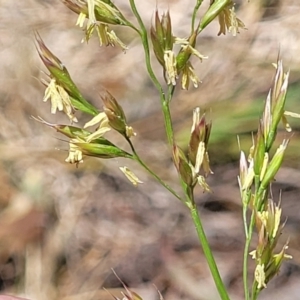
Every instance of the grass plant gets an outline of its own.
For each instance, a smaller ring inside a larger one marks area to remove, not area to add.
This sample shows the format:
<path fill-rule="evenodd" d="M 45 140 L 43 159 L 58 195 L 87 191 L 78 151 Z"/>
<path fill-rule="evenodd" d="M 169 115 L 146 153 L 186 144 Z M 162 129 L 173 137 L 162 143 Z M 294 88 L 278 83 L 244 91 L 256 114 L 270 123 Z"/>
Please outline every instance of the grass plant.
<path fill-rule="evenodd" d="M 36 119 L 69 138 L 69 154 L 65 161 L 78 166 L 84 162 L 85 155 L 101 159 L 124 158 L 134 161 L 153 177 L 188 209 L 217 289 L 221 299 L 230 299 L 226 285 L 223 281 L 209 244 L 195 200 L 195 186 L 200 185 L 204 192 L 212 192 L 206 180 L 207 176 L 213 173 L 211 169 L 208 150 L 210 135 L 213 134 L 212 122 L 207 120 L 206 114 L 197 106 L 191 114 L 192 124 L 188 142 L 182 150 L 178 145 L 173 128 L 171 107 L 176 89 L 188 90 L 191 85 L 201 90 L 200 81 L 192 64 L 192 58 L 195 57 L 201 61 L 209 58 L 197 50 L 202 41 L 201 35 L 216 18 L 220 26 L 218 35 L 230 33 L 236 37 L 241 30 L 246 29 L 244 23 L 236 16 L 234 3 L 230 0 L 212 0 L 204 13 L 200 14 L 199 10 L 205 1 L 197 0 L 194 5 L 190 23 L 190 31 L 186 33 L 187 38 L 173 36 L 171 12 L 155 11 L 151 28 L 146 28 L 145 22 L 141 17 L 134 0 L 129 0 L 131 12 L 136 18 L 135 24 L 126 19 L 116 3 L 109 0 L 62 0 L 64 4 L 78 16 L 77 25 L 85 31 L 83 41 L 89 41 L 93 35 L 97 35 L 101 46 L 118 46 L 125 52 L 128 48 L 110 27 L 125 27 L 129 30 L 133 30 L 139 37 L 144 50 L 144 60 L 149 77 L 157 91 L 157 104 L 161 107 L 165 128 L 167 144 L 182 187 L 182 193 L 178 193 L 161 178 L 159 174 L 153 171 L 138 152 L 135 145 L 137 138 L 134 129 L 127 121 L 126 114 L 119 102 L 113 95 L 113 91 L 108 91 L 102 94 L 103 110 L 99 110 L 87 100 L 77 87 L 66 67 L 45 44 L 40 35 L 36 33 L 36 46 L 39 56 L 50 73 L 41 81 L 46 87 L 44 101 L 50 100 L 52 115 L 59 111 L 64 112 L 70 120 L 70 125 L 50 123 L 40 118 Z M 267 97 L 263 113 L 259 119 L 257 132 L 253 133 L 253 143 L 248 156 L 242 151 L 240 158 L 240 172 L 238 179 L 243 210 L 245 241 L 243 265 L 243 277 L 245 300 L 257 299 L 261 291 L 266 288 L 268 283 L 278 272 L 283 261 L 292 257 L 287 254 L 288 240 L 279 251 L 276 247 L 284 225 L 281 220 L 281 199 L 275 201 L 271 190 L 274 179 L 282 164 L 284 154 L 289 143 L 289 137 L 283 140 L 276 150 L 276 135 L 281 120 L 287 131 L 292 132 L 286 116 L 299 117 L 299 115 L 285 111 L 285 105 L 289 75 L 284 69 L 282 61 L 279 57 L 276 63 L 273 84 Z M 115 131 L 123 137 L 129 146 L 130 151 L 125 151 L 105 136 L 110 131 Z M 119 168 L 133 185 L 136 186 L 142 182 L 128 166 Z M 90 115 L 91 119 L 83 127 L 75 126 L 78 121 L 76 111 Z M 164 82 L 159 80 L 153 69 L 152 60 L 154 56 L 162 68 Z M 142 299 L 135 293 L 126 289 L 122 299 Z M 255 249 L 250 248 L 254 233 L 258 235 L 258 243 Z M 251 262 L 255 264 L 255 271 L 250 279 L 248 269 Z M 96 126 L 96 130 L 90 130 L 91 126 Z M 250 253 L 254 261 L 249 262 Z"/>

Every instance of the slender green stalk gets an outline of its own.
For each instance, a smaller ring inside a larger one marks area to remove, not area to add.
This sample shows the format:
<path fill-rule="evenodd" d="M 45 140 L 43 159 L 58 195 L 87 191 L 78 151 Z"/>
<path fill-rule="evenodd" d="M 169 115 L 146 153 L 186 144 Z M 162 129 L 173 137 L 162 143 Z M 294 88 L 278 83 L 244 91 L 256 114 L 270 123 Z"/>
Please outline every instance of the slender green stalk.
<path fill-rule="evenodd" d="M 173 132 L 173 128 L 172 123 L 171 116 L 168 103 L 167 103 L 165 94 L 162 87 L 154 73 L 151 65 L 149 45 L 148 36 L 146 28 L 137 10 L 134 0 L 129 0 L 131 7 L 131 8 L 133 12 L 136 17 L 141 29 L 140 35 L 144 49 L 145 55 L 145 59 L 147 70 L 151 79 L 159 92 L 160 96 L 160 99 L 164 116 L 165 125 L 167 137 L 169 145 L 173 146 L 174 141 Z M 173 95 L 174 90 L 173 92 L 169 95 Z"/>
<path fill-rule="evenodd" d="M 251 300 L 256 300 L 260 291 L 258 288 L 257 290 L 258 284 L 254 279 L 253 283 L 252 288 Z"/>
<path fill-rule="evenodd" d="M 200 217 L 196 206 L 193 202 L 189 207 L 191 215 L 192 218 L 197 231 L 198 237 L 201 243 L 204 254 L 217 288 L 220 296 L 222 300 L 228 300 L 230 299 L 227 292 L 226 288 L 221 278 L 215 261 L 211 250 L 206 236 L 204 231 Z"/>
<path fill-rule="evenodd" d="M 162 106 L 164 117 L 165 126 L 168 142 L 170 146 L 173 146 L 174 142 L 174 138 L 173 129 L 172 121 L 171 117 L 169 104 L 165 101 L 162 104 Z"/>
<path fill-rule="evenodd" d="M 253 210 L 252 212 L 250 222 L 247 232 L 248 232 L 245 243 L 243 259 L 243 281 L 245 297 L 245 300 L 249 300 L 249 296 L 248 277 L 248 266 L 249 250 L 252 237 L 253 229 L 254 228 L 255 214 Z"/>
<path fill-rule="evenodd" d="M 173 98 L 173 97 L 175 90 L 175 86 L 171 84 L 168 86 L 168 91 L 167 102 L 170 103 Z"/>
<path fill-rule="evenodd" d="M 163 112 L 166 132 L 169 146 L 173 146 L 174 142 L 174 138 L 172 122 L 169 104 L 170 103 L 176 88 L 172 85 L 169 85 L 167 99 L 164 92 L 154 73 L 151 65 L 148 38 L 147 32 L 144 24 L 136 8 L 134 0 L 129 0 L 133 12 L 137 19 L 141 29 L 141 33 L 140 34 L 142 42 L 144 48 L 146 64 L 149 75 L 160 94 L 160 98 Z M 189 199 L 190 200 L 184 203 L 189 207 L 192 218 L 201 244 L 210 269 L 216 285 L 222 300 L 229 300 L 229 296 L 220 276 L 218 269 L 208 243 L 197 209 L 193 200 Z M 136 153 L 130 141 L 128 141 L 130 144 L 137 161 L 154 177 L 167 189 L 181 201 L 183 200 L 169 187 L 154 173 L 146 166 Z M 196 12 L 203 1 L 198 1 L 194 11 L 193 22 L 195 22 Z M 189 194 L 189 196 L 185 190 L 187 198 L 193 197 L 193 193 Z"/>
<path fill-rule="evenodd" d="M 251 215 L 250 222 L 249 226 L 247 223 L 246 216 L 246 212 L 247 206 L 243 208 L 243 214 L 244 222 L 245 234 L 246 238 L 245 243 L 243 257 L 243 281 L 245 300 L 249 300 L 250 294 L 249 295 L 248 274 L 248 265 L 249 251 L 250 245 L 252 238 L 253 231 L 255 220 L 255 211 L 254 213 L 255 204 L 257 201 L 257 195 L 259 184 L 259 176 L 255 176 L 255 197 L 253 205 L 253 209 Z"/>
<path fill-rule="evenodd" d="M 243 260 L 243 284 L 244 288 L 245 300 L 249 300 L 249 296 L 248 277 L 248 260 L 249 244 L 246 250 L 246 246 L 245 245 Z M 245 234 L 245 236 L 246 242 L 249 238 L 249 231 L 247 219 L 247 213 L 249 201 L 250 201 L 251 193 L 248 195 L 243 195 L 243 197 L 242 202 L 243 200 L 243 222 Z M 246 196 L 247 198 L 248 199 L 244 199 Z M 252 220 L 252 215 L 251 218 Z M 252 231 L 251 234 L 252 236 Z M 251 237 L 250 240 L 251 242 Z"/>
<path fill-rule="evenodd" d="M 242 199 L 243 203 L 243 213 L 242 211 L 243 219 L 243 224 L 245 233 L 245 237 L 247 238 L 249 234 L 248 232 L 248 228 L 247 215 L 248 207 L 251 197 L 251 191 L 246 195 L 244 194 Z M 246 200 L 245 198 L 246 197 Z"/>
<path fill-rule="evenodd" d="M 130 139 L 126 139 L 130 146 L 133 153 L 133 156 L 136 161 L 153 177 L 165 188 L 178 199 L 182 202 L 184 202 L 184 201 L 171 187 L 167 184 L 153 171 L 148 167 L 140 157 L 136 151 Z"/>
<path fill-rule="evenodd" d="M 204 0 L 198 0 L 193 11 L 192 17 L 191 28 L 191 32 L 194 32 L 195 28 L 195 25 L 196 15 L 203 1 Z"/>
<path fill-rule="evenodd" d="M 174 144 L 174 139 L 173 128 L 170 110 L 170 103 L 173 97 L 175 90 L 175 86 L 171 84 L 171 85 L 168 86 L 168 92 L 167 99 L 163 99 L 162 101 L 162 105 L 164 117 L 165 127 L 168 141 L 169 145 L 173 146 Z"/>
<path fill-rule="evenodd" d="M 141 29 L 141 31 L 137 31 L 140 35 L 144 49 L 145 55 L 145 60 L 148 73 L 155 86 L 161 95 L 165 95 L 162 87 L 154 73 L 151 65 L 150 54 L 148 38 L 148 36 L 146 28 L 136 7 L 135 2 L 134 0 L 129 0 L 130 5 L 133 12 L 138 22 Z"/>
<path fill-rule="evenodd" d="M 247 230 L 248 234 L 246 237 L 243 260 L 243 280 L 245 296 L 245 300 L 249 300 L 250 294 L 249 296 L 248 277 L 248 261 L 250 244 L 252 239 L 253 231 L 255 223 L 255 212 L 257 209 L 257 207 L 261 205 L 261 204 L 264 200 L 264 192 L 260 187 L 260 181 L 259 176 L 255 175 L 255 191 L 253 203 L 253 207 L 251 215 L 250 223 Z M 253 290 L 251 294 L 251 299 L 253 299 Z M 254 280 L 253 285 L 256 281 Z"/>
<path fill-rule="evenodd" d="M 164 93 L 160 93 L 160 100 L 162 108 L 164 119 L 164 123 L 167 137 L 168 143 L 171 147 L 174 145 L 174 138 L 172 121 L 169 104 L 175 89 L 172 85 L 173 89 L 173 90 L 171 94 L 169 92 L 168 97 L 168 99 L 165 98 L 165 94 Z"/>

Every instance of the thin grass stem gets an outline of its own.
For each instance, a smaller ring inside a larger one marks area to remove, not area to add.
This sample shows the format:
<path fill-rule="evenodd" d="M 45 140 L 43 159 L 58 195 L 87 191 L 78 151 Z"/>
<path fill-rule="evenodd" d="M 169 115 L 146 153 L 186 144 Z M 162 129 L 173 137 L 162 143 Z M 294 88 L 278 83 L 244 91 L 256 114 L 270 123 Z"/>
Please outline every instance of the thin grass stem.
<path fill-rule="evenodd" d="M 141 29 L 140 34 L 141 40 L 143 45 L 145 56 L 145 60 L 148 73 L 150 77 L 158 91 L 160 95 L 160 100 L 162 107 L 164 118 L 166 132 L 169 145 L 172 146 L 174 142 L 173 131 L 171 116 L 168 104 L 166 100 L 166 97 L 162 87 L 154 73 L 151 63 L 148 36 L 146 28 L 136 7 L 134 0 L 129 0 L 131 7 L 133 12 L 136 17 Z"/>
<path fill-rule="evenodd" d="M 130 146 L 133 153 L 133 159 L 139 163 L 149 174 L 153 177 L 165 188 L 179 200 L 184 203 L 184 201 L 175 191 L 158 176 L 155 172 L 150 169 L 147 165 L 140 157 L 136 151 L 130 139 L 126 139 Z"/>
<path fill-rule="evenodd" d="M 194 32 L 195 30 L 195 25 L 196 15 L 203 1 L 204 0 L 198 0 L 194 8 L 192 15 L 191 30 L 191 32 Z"/>
<path fill-rule="evenodd" d="M 214 257 L 210 248 L 209 243 L 205 234 L 201 220 L 196 206 L 194 202 L 193 204 L 189 206 L 191 216 L 193 220 L 197 233 L 200 242 L 207 262 L 209 266 L 212 275 L 218 291 L 220 296 L 222 300 L 228 300 L 230 299 L 228 295 L 227 290 L 222 280 L 217 267 Z"/>

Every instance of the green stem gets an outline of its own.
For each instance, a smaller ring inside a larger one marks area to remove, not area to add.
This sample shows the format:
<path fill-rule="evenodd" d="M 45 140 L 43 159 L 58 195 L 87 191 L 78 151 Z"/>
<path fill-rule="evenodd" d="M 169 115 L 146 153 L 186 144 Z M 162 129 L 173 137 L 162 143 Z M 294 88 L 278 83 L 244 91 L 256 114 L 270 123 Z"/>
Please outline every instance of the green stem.
<path fill-rule="evenodd" d="M 245 233 L 245 237 L 246 241 L 248 240 L 249 236 L 249 231 L 247 219 L 247 213 L 249 202 L 250 202 L 252 193 L 251 190 L 246 191 L 248 192 L 244 191 L 242 195 L 243 215 L 243 224 Z M 248 258 L 249 244 L 247 250 L 244 250 L 243 265 L 243 283 L 245 296 L 245 300 L 248 300 L 249 298 L 248 276 Z M 252 236 L 252 231 L 251 234 Z"/>
<path fill-rule="evenodd" d="M 260 179 L 258 175 L 256 175 L 255 178 L 255 190 L 254 197 L 252 205 L 253 205 L 250 222 L 248 229 L 248 234 L 246 237 L 243 260 L 243 279 L 245 296 L 245 300 L 249 300 L 250 294 L 249 296 L 248 277 L 248 261 L 250 244 L 252 239 L 253 231 L 255 223 L 255 211 L 259 211 L 259 207 L 263 201 L 264 196 L 265 198 L 264 192 L 265 191 L 260 188 Z M 253 299 L 253 290 L 251 294 L 251 299 Z M 254 285 L 255 283 L 255 278 L 253 284 Z"/>
<path fill-rule="evenodd" d="M 140 35 L 144 49 L 145 55 L 145 59 L 148 73 L 160 95 L 160 100 L 162 107 L 168 143 L 172 147 L 174 143 L 174 138 L 172 122 L 169 104 L 173 96 L 175 90 L 175 86 L 168 86 L 168 96 L 166 97 L 162 87 L 155 75 L 151 66 L 150 55 L 147 31 L 143 22 L 136 8 L 134 0 L 129 0 L 133 12 L 136 17 L 141 29 Z M 222 300 L 229 300 L 229 298 L 225 287 L 222 281 L 215 262 L 206 237 L 196 208 L 193 201 L 186 203 L 189 207 L 197 232 L 201 244 L 213 277 Z M 155 178 L 168 190 L 177 198 L 183 202 L 183 200 L 152 171 L 144 164 L 137 154 L 130 140 L 128 140 L 137 161 Z M 197 5 L 201 5 L 202 1 L 198 0 Z M 195 20 L 197 8 L 194 12 L 194 18 Z M 193 195 L 186 195 L 189 197 L 193 197 Z"/>
<path fill-rule="evenodd" d="M 128 21 L 127 24 L 127 26 L 131 28 L 137 33 L 141 36 L 141 32 L 131 23 Z"/>
<path fill-rule="evenodd" d="M 243 224 L 245 233 L 245 237 L 248 238 L 249 233 L 248 232 L 248 227 L 247 216 L 248 206 L 251 199 L 252 194 L 251 190 L 246 191 L 248 192 L 244 191 L 242 195 L 243 214 Z"/>
<path fill-rule="evenodd" d="M 245 297 L 245 300 L 249 300 L 249 296 L 248 277 L 248 264 L 249 250 L 252 237 L 253 229 L 254 228 L 255 214 L 253 210 L 252 212 L 250 222 L 248 230 L 247 229 L 248 234 L 246 237 L 245 245 L 244 249 L 243 262 L 243 281 Z"/>
<path fill-rule="evenodd" d="M 155 86 L 161 95 L 165 95 L 162 87 L 155 75 L 152 68 L 151 64 L 148 37 L 147 31 L 145 26 L 137 10 L 134 0 L 129 0 L 130 5 L 133 12 L 138 22 L 141 29 L 141 31 L 137 31 L 139 34 L 141 38 L 144 49 L 145 55 L 145 60 L 148 73 Z"/>
<path fill-rule="evenodd" d="M 188 205 L 198 236 L 199 239 L 201 243 L 204 254 L 208 263 L 209 267 L 217 288 L 220 296 L 222 300 L 228 300 L 230 299 L 228 295 L 227 291 L 221 278 L 215 261 L 211 250 L 201 222 L 197 208 L 195 204 L 192 200 L 191 202 L 189 202 L 193 204 Z"/>
<path fill-rule="evenodd" d="M 161 85 L 155 75 L 152 68 L 151 64 L 148 37 L 147 31 L 145 26 L 137 10 L 134 0 L 129 0 L 131 7 L 133 12 L 136 17 L 141 29 L 140 35 L 144 49 L 145 55 L 145 59 L 147 70 L 151 79 L 156 87 L 160 95 L 160 100 L 162 107 L 164 118 L 166 132 L 169 145 L 173 146 L 174 142 L 173 131 L 171 116 L 168 103 L 163 89 Z M 168 98 L 172 96 L 174 92 L 174 89 L 170 94 Z"/>
<path fill-rule="evenodd" d="M 192 34 L 194 31 L 195 25 L 196 15 L 203 1 L 204 0 L 198 0 L 193 11 L 192 17 L 191 30 Z"/>
<path fill-rule="evenodd" d="M 171 116 L 170 109 L 169 105 L 167 101 L 163 101 L 162 106 L 162 107 L 164 118 L 165 127 L 167 136 L 168 144 L 173 147 L 174 143 L 174 138 L 172 121 Z"/>
<path fill-rule="evenodd" d="M 149 174 L 153 177 L 165 188 L 178 199 L 182 202 L 184 203 L 184 201 L 171 187 L 167 184 L 154 172 L 147 166 L 137 153 L 130 139 L 126 139 L 130 146 L 133 153 L 133 159 L 139 163 Z"/>
<path fill-rule="evenodd" d="M 172 147 L 174 143 L 174 138 L 172 122 L 169 104 L 173 96 L 175 89 L 173 86 L 169 86 L 168 90 L 168 94 L 167 99 L 164 92 L 152 69 L 150 58 L 148 38 L 146 29 L 142 20 L 136 8 L 134 0 L 129 0 L 132 10 L 137 19 L 141 29 L 140 35 L 144 49 L 145 55 L 146 64 L 149 75 L 160 94 L 160 99 L 162 107 L 168 143 Z M 222 281 L 215 262 L 206 237 L 196 208 L 193 201 L 186 203 L 189 207 L 197 232 L 199 239 L 201 243 L 213 277 L 222 300 L 229 300 L 229 298 L 225 287 Z M 153 176 L 166 188 L 175 196 L 182 201 L 182 199 L 171 189 L 154 173 L 144 164 L 136 153 L 132 145 L 132 150 L 138 162 Z M 201 4 L 202 1 L 198 1 L 197 4 Z M 196 15 L 196 12 L 194 12 L 194 19 Z M 189 197 L 194 197 L 191 195 L 186 195 Z"/>
<path fill-rule="evenodd" d="M 258 296 L 260 290 L 258 288 L 257 290 L 258 284 L 255 280 L 253 283 L 252 289 L 251 300 L 256 300 Z"/>
<path fill-rule="evenodd" d="M 167 138 L 169 145 L 173 147 L 174 143 L 174 133 L 173 128 L 171 115 L 170 110 L 170 103 L 173 97 L 175 90 L 175 86 L 171 85 L 169 85 L 168 88 L 168 92 L 167 99 L 161 99 L 162 106 L 164 118 L 166 132 Z"/>
<path fill-rule="evenodd" d="M 173 97 L 175 90 L 175 86 L 171 84 L 168 86 L 168 91 L 167 102 L 170 103 Z"/>

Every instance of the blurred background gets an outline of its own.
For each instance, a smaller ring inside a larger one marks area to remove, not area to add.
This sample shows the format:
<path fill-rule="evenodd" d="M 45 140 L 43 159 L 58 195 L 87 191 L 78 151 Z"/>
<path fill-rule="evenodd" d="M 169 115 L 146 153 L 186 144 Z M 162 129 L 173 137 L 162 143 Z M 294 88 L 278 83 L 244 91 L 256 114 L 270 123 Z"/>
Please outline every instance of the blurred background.
<path fill-rule="evenodd" d="M 98 41 L 94 36 L 87 45 L 80 43 L 84 33 L 75 24 L 78 17 L 57 0 L 36 0 L 18 1 L 0 0 L 0 246 L 0 292 L 40 300 L 114 299 L 109 293 L 121 298 L 121 283 L 113 273 L 112 268 L 121 280 L 146 300 L 159 299 L 157 288 L 167 300 L 208 300 L 219 299 L 196 236 L 195 230 L 185 207 L 150 178 L 136 165 L 120 159 L 105 161 L 87 157 L 79 167 L 65 163 L 68 147 L 67 140 L 49 128 L 33 120 L 30 116 L 39 116 L 52 123 L 69 123 L 63 114 L 50 115 L 50 103 L 43 103 L 44 87 L 39 80 L 45 70 L 35 50 L 33 32 L 37 30 L 50 50 L 66 65 L 73 79 L 86 98 L 101 109 L 100 93 L 105 89 L 109 90 L 123 106 L 129 121 L 137 133 L 134 143 L 144 159 L 156 171 L 176 190 L 180 191 L 165 136 L 158 95 L 147 75 L 143 61 L 143 52 L 136 34 L 127 28 L 114 28 L 130 48 L 125 54 L 118 48 L 99 47 Z M 247 153 L 251 142 L 251 133 L 256 131 L 258 120 L 274 74 L 272 63 L 276 61 L 279 51 L 286 69 L 291 69 L 290 86 L 287 99 L 287 110 L 300 113 L 300 38 L 299 23 L 300 5 L 298 0 L 279 0 L 245 1 L 239 0 L 236 6 L 238 16 L 248 27 L 236 37 L 229 35 L 217 37 L 218 21 L 213 22 L 199 37 L 198 50 L 209 58 L 203 62 L 193 61 L 196 72 L 202 81 L 198 89 L 191 88 L 187 91 L 177 90 L 172 105 L 177 142 L 183 147 L 186 145 L 191 124 L 192 109 L 199 105 L 213 122 L 210 147 L 210 155 L 214 174 L 208 180 L 213 190 L 213 194 L 203 194 L 199 187 L 196 198 L 206 231 L 222 275 L 233 299 L 243 299 L 242 282 L 242 254 L 244 241 L 239 193 L 237 182 L 239 149 L 236 136 Z M 282 195 L 283 218 L 286 222 L 280 245 L 290 239 L 288 252 L 294 259 L 284 263 L 279 274 L 262 294 L 260 299 L 300 299 L 300 201 L 300 155 L 299 120 L 290 120 L 294 133 L 282 168 L 274 184 L 273 194 L 276 201 Z M 174 35 L 185 38 L 189 31 L 189 20 L 195 0 L 140 0 L 136 3 L 149 29 L 155 8 L 170 9 Z M 125 178 L 118 168 L 127 164 L 144 183 L 135 189 Z M 128 1 L 114 0 L 126 17 L 135 22 L 128 5 Z M 278 146 L 287 135 L 283 129 L 278 134 Z M 89 120 L 87 116 L 78 114 L 81 126 Z M 162 80 L 162 75 L 158 64 L 153 62 L 158 77 Z M 126 148 L 122 139 L 114 137 L 117 144 Z M 205 1 L 199 14 L 208 7 L 210 1 Z"/>

